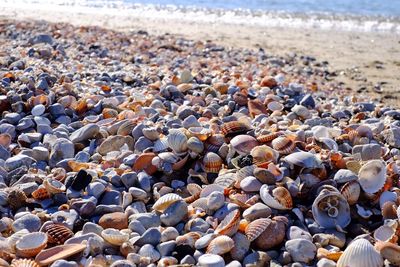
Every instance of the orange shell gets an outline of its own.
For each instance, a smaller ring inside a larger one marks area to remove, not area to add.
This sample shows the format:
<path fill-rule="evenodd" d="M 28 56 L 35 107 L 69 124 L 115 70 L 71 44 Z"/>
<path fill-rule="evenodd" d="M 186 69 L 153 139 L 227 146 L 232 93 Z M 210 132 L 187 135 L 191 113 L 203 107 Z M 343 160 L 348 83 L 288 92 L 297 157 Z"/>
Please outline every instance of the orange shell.
<path fill-rule="evenodd" d="M 240 212 L 238 209 L 229 213 L 221 222 L 218 226 L 215 231 L 216 234 L 231 236 L 233 236 L 237 231 L 239 227 L 240 221 Z"/>
<path fill-rule="evenodd" d="M 36 200 L 42 200 L 50 198 L 50 194 L 47 192 L 46 188 L 42 187 L 40 187 L 33 192 L 32 193 L 32 197 Z"/>
<path fill-rule="evenodd" d="M 150 175 L 154 174 L 157 170 L 157 167 L 153 165 L 152 164 L 152 159 L 157 155 L 154 153 L 143 153 L 138 157 L 133 166 L 133 170 L 135 171 L 139 171 L 144 170 Z"/>

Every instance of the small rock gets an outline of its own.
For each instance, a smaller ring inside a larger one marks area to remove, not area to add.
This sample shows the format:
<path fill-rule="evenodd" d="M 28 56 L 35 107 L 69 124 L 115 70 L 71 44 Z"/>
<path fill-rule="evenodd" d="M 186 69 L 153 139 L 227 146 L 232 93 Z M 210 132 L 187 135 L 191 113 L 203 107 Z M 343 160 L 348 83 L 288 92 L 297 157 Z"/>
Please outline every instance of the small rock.
<path fill-rule="evenodd" d="M 315 245 L 310 241 L 306 239 L 292 239 L 294 240 L 289 240 L 285 243 L 285 247 L 286 249 L 290 254 L 293 260 L 293 261 L 300 262 L 309 263 L 315 258 L 317 249 Z"/>
<path fill-rule="evenodd" d="M 259 218 L 266 218 L 270 216 L 272 212 L 271 208 L 262 203 L 258 202 L 247 209 L 243 212 L 243 216 L 246 220 L 251 221 L 255 220 Z"/>
<path fill-rule="evenodd" d="M 120 229 L 124 229 L 128 228 L 128 219 L 126 214 L 122 212 L 112 212 L 114 213 L 105 214 L 101 217 L 99 221 L 99 225 L 105 229 L 110 228 Z"/>
<path fill-rule="evenodd" d="M 243 266 L 268 266 L 268 262 L 272 261 L 271 260 L 270 256 L 265 252 L 261 251 L 258 251 L 251 253 L 244 258 L 243 262 Z"/>
<path fill-rule="evenodd" d="M 91 138 L 93 138 L 98 134 L 99 130 L 100 129 L 98 125 L 90 123 L 77 130 L 71 134 L 70 139 L 73 143 L 76 143 L 83 142 Z"/>
<path fill-rule="evenodd" d="M 204 267 L 223 267 L 225 266 L 225 262 L 223 258 L 221 256 L 212 254 L 204 254 L 198 258 L 198 265 Z"/>
<path fill-rule="evenodd" d="M 30 232 L 38 232 L 41 226 L 41 221 L 39 217 L 35 215 L 31 214 L 27 214 L 18 219 L 13 222 L 12 227 L 13 231 L 16 232 L 21 230 L 26 229 Z"/>
<path fill-rule="evenodd" d="M 28 167 L 32 165 L 32 163 L 36 162 L 36 160 L 35 159 L 25 155 L 19 154 L 17 155 L 7 159 L 5 162 L 4 167 L 9 171 L 15 170 L 16 169 L 22 166 L 26 166 Z"/>
<path fill-rule="evenodd" d="M 288 231 L 287 235 L 287 239 L 291 240 L 292 239 L 300 239 L 300 238 L 309 240 L 310 241 L 314 240 L 313 239 L 310 233 L 304 230 L 299 227 L 295 226 L 291 226 Z"/>
<path fill-rule="evenodd" d="M 45 107 L 45 106 L 41 104 L 37 104 L 39 105 L 34 106 L 31 111 L 31 114 L 34 116 L 40 116 L 44 113 L 46 108 Z"/>
<path fill-rule="evenodd" d="M 276 177 L 272 172 L 267 169 L 263 168 L 260 168 L 256 167 L 253 173 L 256 178 L 262 183 L 265 184 L 272 185 L 276 183 Z"/>
<path fill-rule="evenodd" d="M 262 184 L 256 177 L 252 176 L 248 176 L 241 181 L 240 184 L 241 189 L 247 192 L 258 192 L 260 189 L 262 185 Z"/>
<path fill-rule="evenodd" d="M 188 210 L 188 205 L 183 201 L 177 201 L 169 206 L 163 213 L 160 217 L 162 223 L 167 226 L 173 226 L 177 224 L 181 221 L 187 216 Z"/>
<path fill-rule="evenodd" d="M 319 267 L 336 267 L 336 263 L 334 261 L 324 258 L 323 258 L 319 260 L 316 266 Z"/>
<path fill-rule="evenodd" d="M 158 244 L 159 244 L 161 238 L 161 234 L 159 230 L 156 228 L 148 228 L 143 234 L 135 243 L 135 245 L 140 246 L 142 246 L 146 244 L 150 244 L 154 246 L 155 246 Z"/>

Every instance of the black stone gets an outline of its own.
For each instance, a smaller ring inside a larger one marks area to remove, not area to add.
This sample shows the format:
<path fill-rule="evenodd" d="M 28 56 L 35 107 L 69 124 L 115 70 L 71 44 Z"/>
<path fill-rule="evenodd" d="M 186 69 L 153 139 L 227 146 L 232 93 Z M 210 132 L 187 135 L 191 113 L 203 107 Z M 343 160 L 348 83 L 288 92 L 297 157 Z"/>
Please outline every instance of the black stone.
<path fill-rule="evenodd" d="M 71 188 L 77 191 L 83 190 L 84 189 L 88 186 L 92 179 L 92 176 L 89 174 L 84 170 L 80 170 L 74 178 L 71 184 Z"/>

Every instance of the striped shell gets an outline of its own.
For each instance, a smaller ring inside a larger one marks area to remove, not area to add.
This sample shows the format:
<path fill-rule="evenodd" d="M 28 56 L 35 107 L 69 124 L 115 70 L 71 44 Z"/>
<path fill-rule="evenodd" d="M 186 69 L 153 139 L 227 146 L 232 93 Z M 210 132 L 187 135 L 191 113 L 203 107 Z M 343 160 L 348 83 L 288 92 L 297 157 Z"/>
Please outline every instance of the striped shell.
<path fill-rule="evenodd" d="M 231 212 L 221 221 L 221 222 L 215 230 L 215 233 L 221 235 L 233 236 L 237 231 L 239 227 L 240 221 L 240 212 L 239 210 L 235 210 Z"/>
<path fill-rule="evenodd" d="M 207 248 L 206 253 L 213 254 L 222 255 L 230 251 L 234 246 L 234 242 L 231 237 L 224 235 L 222 235 L 217 237 L 211 241 Z"/>
<path fill-rule="evenodd" d="M 257 146 L 252 149 L 250 153 L 250 154 L 253 158 L 253 163 L 258 166 L 264 165 L 266 163 L 272 162 L 276 163 L 280 154 L 277 151 L 266 145 L 261 145 L 263 146 Z"/>
<path fill-rule="evenodd" d="M 227 138 L 231 138 L 237 135 L 244 134 L 246 134 L 250 129 L 247 125 L 241 122 L 237 121 L 232 121 L 230 122 L 224 123 L 221 128 L 221 133 Z"/>
<path fill-rule="evenodd" d="M 268 185 L 264 184 L 260 189 L 260 194 L 261 198 L 266 205 L 270 207 L 275 209 L 282 210 L 292 209 L 293 207 L 293 203 L 292 198 L 289 191 L 285 188 L 283 187 L 279 187 L 275 188 L 270 192 Z"/>
<path fill-rule="evenodd" d="M 117 135 L 120 135 L 125 136 L 130 135 L 132 131 L 136 125 L 136 123 L 132 120 L 128 120 L 125 122 L 121 124 L 117 131 Z"/>
<path fill-rule="evenodd" d="M 341 189 L 341 193 L 345 198 L 349 204 L 349 205 L 353 205 L 356 204 L 359 198 L 361 189 L 359 183 L 356 181 L 349 181 L 351 182 L 347 182 Z"/>
<path fill-rule="evenodd" d="M 204 150 L 204 146 L 203 142 L 199 140 L 199 139 L 195 137 L 192 137 L 188 139 L 188 149 L 196 153 L 202 153 Z"/>
<path fill-rule="evenodd" d="M 281 154 L 283 154 L 285 155 L 290 153 L 293 152 L 296 147 L 296 142 L 295 144 L 294 138 L 291 138 L 287 136 L 279 136 L 273 140 L 271 144 L 273 148 Z"/>
<path fill-rule="evenodd" d="M 370 243 L 370 242 L 365 239 L 357 239 L 350 244 L 339 259 L 337 263 L 337 267 L 383 267 L 383 261 L 382 257 L 375 249 Z"/>
<path fill-rule="evenodd" d="M 46 188 L 42 187 L 40 187 L 33 192 L 32 193 L 32 197 L 36 200 L 42 200 L 50 198 L 50 194 L 47 192 Z"/>
<path fill-rule="evenodd" d="M 229 199 L 234 203 L 238 205 L 239 205 L 239 207 L 246 209 L 250 207 L 256 203 L 258 201 L 259 197 L 258 195 L 249 194 L 245 193 L 235 193 L 229 195 Z"/>
<path fill-rule="evenodd" d="M 360 168 L 358 175 L 358 181 L 363 190 L 367 193 L 372 194 L 377 192 L 382 189 L 386 181 L 386 164 L 381 160 L 370 160 L 364 165 Z"/>
<path fill-rule="evenodd" d="M 208 173 L 217 173 L 221 170 L 223 162 L 219 155 L 213 152 L 209 152 L 204 156 L 203 161 L 204 170 Z"/>
<path fill-rule="evenodd" d="M 270 142 L 276 138 L 283 135 L 283 133 L 281 132 L 273 132 L 275 133 L 264 134 L 266 135 L 261 135 L 256 138 L 258 142 L 262 143 L 266 143 Z"/>
<path fill-rule="evenodd" d="M 53 194 L 61 193 L 65 191 L 66 189 L 65 185 L 59 181 L 51 178 L 46 178 L 43 182 L 43 184 L 46 189 L 48 193 Z"/>
<path fill-rule="evenodd" d="M 69 239 L 74 236 L 74 233 L 67 227 L 61 224 L 52 223 L 44 226 L 41 231 L 46 233 L 48 237 L 48 243 L 53 244 L 60 245 L 62 244 Z"/>
<path fill-rule="evenodd" d="M 235 186 L 238 188 L 240 188 L 240 182 L 245 178 L 249 176 L 253 176 L 254 171 L 256 167 L 255 165 L 249 165 L 251 166 L 246 166 L 238 170 L 236 174 L 236 179 Z"/>
<path fill-rule="evenodd" d="M 104 108 L 102 112 L 103 118 L 107 119 L 110 118 L 116 118 L 118 115 L 118 111 L 117 111 L 114 109 L 108 108 Z"/>
<path fill-rule="evenodd" d="M 63 244 L 65 245 L 61 245 L 50 248 L 42 251 L 36 256 L 35 261 L 39 263 L 39 265 L 43 266 L 47 266 L 56 261 L 60 259 L 65 259 L 69 257 L 82 251 L 87 248 L 87 244 Z"/>
<path fill-rule="evenodd" d="M 11 264 L 10 267 L 40 267 L 40 265 L 33 260 L 29 259 L 14 259 Z"/>
<path fill-rule="evenodd" d="M 187 142 L 188 138 L 186 136 L 181 130 L 175 129 L 171 129 L 169 132 L 167 139 L 168 141 L 169 146 L 173 151 L 177 153 L 181 153 L 187 150 Z"/>
<path fill-rule="evenodd" d="M 162 196 L 154 203 L 153 208 L 153 209 L 157 211 L 162 212 L 175 202 L 182 200 L 183 200 L 182 197 L 176 194 L 172 193 L 169 193 Z"/>
<path fill-rule="evenodd" d="M 251 242 L 258 238 L 267 228 L 270 225 L 271 221 L 270 219 L 266 218 L 259 218 L 261 219 L 257 219 L 249 223 L 245 229 L 245 233 L 248 240 Z"/>
<path fill-rule="evenodd" d="M 107 228 L 109 229 L 106 229 L 101 232 L 101 236 L 108 242 L 113 245 L 120 246 L 125 242 L 129 240 L 129 235 L 120 231 L 116 229 L 111 228 Z"/>
<path fill-rule="evenodd" d="M 21 257 L 25 257 L 29 258 L 35 256 L 46 247 L 48 239 L 46 234 L 44 233 L 39 232 L 35 232 L 33 233 L 29 233 L 20 238 L 16 244 L 16 247 L 17 255 Z"/>
<path fill-rule="evenodd" d="M 169 147 L 168 141 L 167 138 L 161 138 L 154 142 L 153 149 L 153 151 L 159 153 L 157 152 L 162 152 L 166 151 Z"/>
<path fill-rule="evenodd" d="M 204 143 L 205 149 L 208 152 L 212 152 L 217 153 L 219 149 L 225 142 L 225 140 L 224 135 L 220 134 L 215 134 L 213 135 L 207 139 L 208 140 Z"/>

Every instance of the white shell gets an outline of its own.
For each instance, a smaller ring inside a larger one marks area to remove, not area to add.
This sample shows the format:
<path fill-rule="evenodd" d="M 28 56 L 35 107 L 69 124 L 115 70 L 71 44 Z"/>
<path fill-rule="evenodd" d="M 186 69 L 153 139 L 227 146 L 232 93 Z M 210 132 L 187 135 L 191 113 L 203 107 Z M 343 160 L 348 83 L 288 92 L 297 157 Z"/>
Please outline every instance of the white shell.
<path fill-rule="evenodd" d="M 169 132 L 167 139 L 168 141 L 169 147 L 174 151 L 178 153 L 179 153 L 183 152 L 187 150 L 187 143 L 188 139 L 186 135 L 180 130 L 176 129 L 171 129 Z"/>
<path fill-rule="evenodd" d="M 106 229 L 101 232 L 101 236 L 108 242 L 113 245 L 119 246 L 123 244 L 125 242 L 129 240 L 129 234 L 124 233 L 116 229 L 111 228 L 107 228 L 109 229 Z"/>
<path fill-rule="evenodd" d="M 161 138 L 154 142 L 153 149 L 154 152 L 162 152 L 166 151 L 169 147 L 168 141 L 167 138 Z"/>
<path fill-rule="evenodd" d="M 26 229 L 24 229 L 19 231 L 18 231 L 13 234 L 7 238 L 8 242 L 9 245 L 11 249 L 15 252 L 16 243 L 24 236 L 30 232 Z"/>
<path fill-rule="evenodd" d="M 283 203 L 287 203 L 289 205 L 287 206 L 283 205 L 277 200 L 275 196 L 270 194 L 269 190 L 268 185 L 264 184 L 260 189 L 260 196 L 263 202 L 268 206 L 275 209 L 282 210 L 287 210 L 292 208 L 292 201 L 289 192 L 284 196 L 281 199 Z M 276 188 L 272 190 L 272 194 L 274 194 L 274 190 L 277 190 L 278 188 Z M 278 189 L 283 191 L 283 187 Z M 289 196 L 290 198 L 291 199 L 287 199 L 287 201 L 285 201 Z"/>
<path fill-rule="evenodd" d="M 377 240 L 386 242 L 390 242 L 397 241 L 396 230 L 391 227 L 387 225 L 383 225 L 381 226 L 375 230 L 374 234 L 374 238 Z"/>
<path fill-rule="evenodd" d="M 379 191 L 384 185 L 386 181 L 386 164 L 381 160 L 371 160 L 361 167 L 358 176 L 359 176 L 358 180 L 363 190 L 369 194 L 373 194 Z"/>
<path fill-rule="evenodd" d="M 381 256 L 370 243 L 370 242 L 365 239 L 357 239 L 350 244 L 346 249 L 339 259 L 337 263 L 337 267 L 383 267 L 383 260 Z"/>
<path fill-rule="evenodd" d="M 25 235 L 18 240 L 16 244 L 16 250 L 18 255 L 22 257 L 32 257 L 37 255 L 40 251 L 46 247 L 48 238 L 46 233 L 38 232 L 32 232 L 34 233 L 29 233 Z"/>
<path fill-rule="evenodd" d="M 184 200 L 178 195 L 173 193 L 169 193 L 165 195 L 164 195 L 161 197 L 154 203 L 153 208 L 153 209 L 157 211 L 162 212 L 166 209 L 172 204 L 177 201 Z"/>

